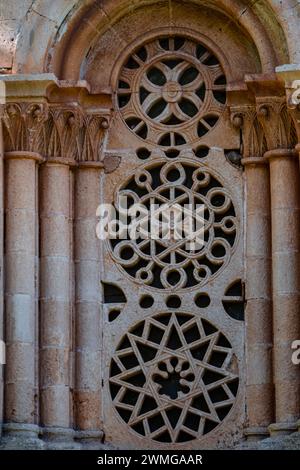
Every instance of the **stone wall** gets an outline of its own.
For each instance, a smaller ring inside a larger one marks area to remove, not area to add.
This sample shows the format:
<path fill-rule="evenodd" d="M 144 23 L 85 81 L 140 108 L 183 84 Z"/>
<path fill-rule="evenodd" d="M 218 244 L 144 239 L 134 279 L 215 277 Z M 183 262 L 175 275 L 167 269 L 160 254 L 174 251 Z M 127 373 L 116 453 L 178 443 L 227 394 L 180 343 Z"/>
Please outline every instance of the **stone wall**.
<path fill-rule="evenodd" d="M 229 448 L 239 444 L 261 448 L 296 448 L 299 440 L 300 368 L 291 363 L 291 342 L 300 338 L 299 305 L 300 280 L 299 197 L 300 95 L 299 3 L 292 0 L 222 0 L 212 1 L 98 0 L 0 1 L 0 83 L 1 87 L 0 180 L 0 327 L 7 346 L 5 373 L 0 375 L 0 423 L 3 448 L 100 448 L 102 440 L 115 447 L 182 448 Z M 133 198 L 165 198 L 164 185 L 171 188 L 169 198 L 179 190 L 194 200 L 200 195 L 210 207 L 211 220 L 218 219 L 210 243 L 226 250 L 222 258 L 207 252 L 206 264 L 172 244 L 159 250 L 121 242 L 131 255 L 124 259 L 117 245 L 101 245 L 95 234 L 97 205 L 101 202 L 114 203 L 116 191 L 130 191 Z M 202 382 L 198 355 L 190 351 L 203 347 L 204 337 L 208 344 L 201 369 L 223 375 L 223 381 Z M 176 374 L 191 379 L 173 395 L 160 393 L 163 384 Z M 142 386 L 130 381 L 139 366 L 147 379 Z M 207 403 L 194 405 L 200 387 Z M 221 201 L 221 208 L 212 204 L 214 190 Z M 240 309 L 238 315 L 226 307 L 229 301 Z M 205 307 L 199 300 L 199 294 L 210 300 Z M 159 256 L 163 250 L 170 251 L 166 261 Z M 177 180 L 167 179 L 170 173 L 182 175 Z M 170 281 L 174 271 L 180 281 Z M 149 367 L 148 358 L 158 350 Z M 211 359 L 219 354 L 227 359 Z"/>

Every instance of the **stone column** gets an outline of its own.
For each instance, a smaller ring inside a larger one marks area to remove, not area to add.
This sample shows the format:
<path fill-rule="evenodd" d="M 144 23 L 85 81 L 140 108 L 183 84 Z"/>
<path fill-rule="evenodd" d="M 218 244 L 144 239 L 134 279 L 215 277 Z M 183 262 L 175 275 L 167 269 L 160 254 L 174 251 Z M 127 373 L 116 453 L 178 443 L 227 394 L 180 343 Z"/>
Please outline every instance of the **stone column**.
<path fill-rule="evenodd" d="M 295 148 L 296 151 L 299 155 L 299 166 L 300 164 L 300 143 L 298 143 Z"/>
<path fill-rule="evenodd" d="M 5 354 L 4 335 L 4 300 L 3 285 L 4 287 L 3 279 L 4 259 L 3 261 L 4 252 L 3 254 L 4 231 L 4 151 L 3 128 L 2 120 L 3 114 L 3 107 L 0 102 L 0 424 L 0 439 L 2 434 L 3 412 L 4 381 L 4 366 L 3 362 L 5 358 L 3 356 L 1 361 L 1 355 Z"/>
<path fill-rule="evenodd" d="M 41 423 L 44 428 L 44 435 L 48 440 L 48 447 L 60 448 L 60 440 L 62 447 L 66 449 L 66 442 L 73 440 L 73 433 L 70 428 L 71 422 L 70 416 L 71 412 L 70 406 L 71 400 L 70 391 L 71 363 L 70 359 L 72 314 L 71 295 L 71 233 L 70 162 L 66 160 L 58 159 L 46 162 L 41 168 L 41 241 L 41 290 L 40 307 L 41 329 L 40 337 Z"/>
<path fill-rule="evenodd" d="M 36 198 L 37 178 L 36 163 L 42 161 L 41 155 L 30 152 L 16 152 L 6 153 L 6 181 L 5 210 L 6 214 L 5 263 L 6 269 L 5 290 L 7 359 L 5 378 L 5 403 L 4 418 L 6 423 L 3 428 L 9 435 L 21 438 L 19 444 L 11 442 L 12 446 L 24 445 L 27 449 L 38 433 L 38 427 L 35 423 L 36 406 L 35 387 L 35 316 L 36 278 L 35 262 L 37 213 L 36 208 Z M 35 442 L 35 447 L 39 444 Z"/>
<path fill-rule="evenodd" d="M 300 143 L 298 143 L 295 148 L 299 155 L 299 166 L 300 164 Z M 298 122 L 298 128 L 300 134 L 300 104 L 299 102 L 298 114 L 299 119 Z M 299 434 L 300 432 L 300 409 L 299 412 L 299 418 L 297 423 L 298 429 Z M 298 340 L 300 337 L 300 333 L 298 336 Z M 293 339 L 297 339 L 296 337 Z M 300 331 L 300 326 L 299 329 Z"/>
<path fill-rule="evenodd" d="M 272 322 L 271 265 L 270 193 L 268 161 L 261 157 L 253 157 L 242 160 L 245 167 L 246 191 L 246 312 L 246 397 L 248 421 L 248 427 L 245 431 L 248 440 L 256 440 L 268 436 L 268 427 L 273 421 L 274 417 L 272 363 Z"/>
<path fill-rule="evenodd" d="M 270 162 L 271 209 L 272 219 L 272 238 L 273 296 L 274 372 L 276 415 L 276 423 L 269 426 L 270 434 L 287 434 L 297 430 L 296 422 L 299 418 L 300 402 L 300 368 L 292 363 L 291 356 L 291 344 L 295 339 L 300 337 L 299 307 L 300 259 L 300 227 L 299 167 L 297 154 L 294 150 L 278 149 L 267 152 L 265 156 Z"/>
<path fill-rule="evenodd" d="M 76 423 L 77 433 L 76 437 L 86 444 L 91 448 L 99 448 L 99 444 L 102 437 L 101 426 L 101 387 L 100 366 L 101 362 L 100 289 L 99 241 L 96 235 L 96 228 L 97 222 L 96 211 L 100 201 L 100 173 L 104 164 L 100 162 L 82 162 L 76 171 L 75 175 L 75 264 L 76 338 L 76 364 L 75 369 Z"/>

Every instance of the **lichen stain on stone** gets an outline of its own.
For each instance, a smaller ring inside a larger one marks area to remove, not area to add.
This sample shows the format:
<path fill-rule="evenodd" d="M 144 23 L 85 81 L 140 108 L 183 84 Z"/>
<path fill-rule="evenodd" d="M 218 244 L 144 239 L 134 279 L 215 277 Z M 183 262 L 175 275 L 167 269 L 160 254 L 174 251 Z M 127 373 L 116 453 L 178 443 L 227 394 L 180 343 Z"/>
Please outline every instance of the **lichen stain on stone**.
<path fill-rule="evenodd" d="M 119 156 L 105 156 L 104 159 L 103 164 L 104 162 L 104 169 L 106 174 L 108 174 L 114 172 L 119 166 L 121 162 L 121 157 Z"/>

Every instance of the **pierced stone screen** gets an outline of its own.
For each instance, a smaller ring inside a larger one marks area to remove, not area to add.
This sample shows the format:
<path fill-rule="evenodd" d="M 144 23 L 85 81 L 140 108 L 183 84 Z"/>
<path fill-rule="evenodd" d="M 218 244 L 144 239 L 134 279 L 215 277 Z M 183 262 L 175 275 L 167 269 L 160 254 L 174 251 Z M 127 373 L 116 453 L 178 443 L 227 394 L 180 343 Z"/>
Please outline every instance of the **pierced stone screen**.
<path fill-rule="evenodd" d="M 140 283 L 154 288 L 163 289 L 186 288 L 205 284 L 228 264 L 236 238 L 237 230 L 237 218 L 230 193 L 221 183 L 218 176 L 206 167 L 191 161 L 161 162 L 140 167 L 129 180 L 118 192 L 119 197 L 123 196 L 133 204 L 141 204 L 148 209 L 152 203 L 159 207 L 182 208 L 183 212 L 185 205 L 194 209 L 198 206 L 203 206 L 203 245 L 193 250 L 189 249 L 186 238 L 179 239 L 171 236 L 154 240 L 150 238 L 124 239 L 118 239 L 110 240 L 110 246 L 114 259 L 126 273 Z"/>
<path fill-rule="evenodd" d="M 165 37 L 152 40 L 134 52 L 123 66 L 120 73 L 117 92 L 119 109 L 126 124 L 136 135 L 142 139 L 164 147 L 173 146 L 179 146 L 194 142 L 208 133 L 215 126 L 224 110 L 226 99 L 226 79 L 221 65 L 216 57 L 208 48 L 192 39 L 179 36 L 171 38 Z"/>
<path fill-rule="evenodd" d="M 225 418 L 234 404 L 239 382 L 237 364 L 231 345 L 222 332 L 205 319 L 181 312 L 156 314 L 133 326 L 122 339 L 111 362 L 110 373 L 110 390 L 114 406 L 122 419 L 137 433 L 157 441 L 168 443 L 185 442 L 199 438 L 216 428 Z"/>

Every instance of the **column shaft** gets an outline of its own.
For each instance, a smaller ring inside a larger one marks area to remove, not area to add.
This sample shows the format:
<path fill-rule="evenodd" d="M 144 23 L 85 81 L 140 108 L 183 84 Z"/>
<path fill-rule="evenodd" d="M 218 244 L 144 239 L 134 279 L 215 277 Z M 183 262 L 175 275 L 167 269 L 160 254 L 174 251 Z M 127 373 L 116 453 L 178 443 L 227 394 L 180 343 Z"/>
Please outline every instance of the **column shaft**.
<path fill-rule="evenodd" d="M 246 366 L 247 370 L 246 391 L 246 396 L 248 419 L 248 428 L 246 432 L 248 439 L 255 439 L 265 437 L 268 433 L 268 427 L 273 421 L 273 388 L 272 365 L 272 310 L 271 287 L 271 246 L 269 169 L 266 161 L 262 158 L 249 158 L 244 160 L 245 168 L 247 202 L 246 241 L 246 298 L 247 302 L 246 313 Z"/>
<path fill-rule="evenodd" d="M 295 148 L 299 155 L 299 168 L 300 166 L 300 143 L 298 143 Z M 298 427 L 298 432 L 300 432 L 300 418 L 297 423 Z M 299 413 L 299 419 L 300 417 L 300 411 Z M 300 330 L 300 325 L 299 328 Z"/>
<path fill-rule="evenodd" d="M 298 143 L 295 148 L 296 152 L 298 152 L 299 158 L 299 167 L 300 165 L 300 143 Z"/>
<path fill-rule="evenodd" d="M 100 174 L 101 164 L 94 163 L 87 166 L 82 165 L 76 170 L 75 191 L 75 270 L 76 288 L 75 292 L 76 300 L 76 369 L 75 373 L 76 379 L 76 428 L 81 431 L 78 435 L 83 439 L 98 439 L 102 437 L 100 420 L 101 410 L 101 384 L 100 367 L 101 359 L 100 298 L 100 275 L 99 252 L 99 241 L 96 235 L 96 212 L 100 199 Z"/>
<path fill-rule="evenodd" d="M 3 260 L 4 224 L 4 152 L 3 129 L 2 118 L 3 108 L 4 107 L 0 106 L 0 341 L 4 341 L 0 345 L 0 354 L 5 353 L 4 338 L 4 303 L 3 280 L 4 264 Z M 3 413 L 4 380 L 4 368 L 2 363 L 1 365 L 1 356 L 0 359 L 0 438 L 2 433 Z"/>
<path fill-rule="evenodd" d="M 5 388 L 5 421 L 9 423 L 21 423 L 25 425 L 34 425 L 36 412 L 35 393 L 35 308 L 36 286 L 35 276 L 36 224 L 37 219 L 36 208 L 36 183 L 37 177 L 36 160 L 42 160 L 39 155 L 25 152 L 6 153 L 6 218 L 5 259 L 6 271 L 5 294 L 6 320 L 6 336 L 7 356 Z"/>
<path fill-rule="evenodd" d="M 40 358 L 41 394 L 41 421 L 42 425 L 49 428 L 56 428 L 58 435 L 60 428 L 69 428 L 70 424 L 70 358 L 71 336 L 71 305 L 70 284 L 71 268 L 70 263 L 71 241 L 70 218 L 70 170 L 68 165 L 48 161 L 41 169 L 42 182 L 41 189 L 41 311 Z M 50 429 L 49 433 L 56 433 L 55 429 Z"/>
<path fill-rule="evenodd" d="M 289 150 L 276 150 L 267 152 L 266 157 L 270 159 L 271 202 L 272 224 L 272 255 L 273 277 L 273 320 L 274 342 L 274 371 L 276 414 L 276 424 L 270 427 L 270 431 L 284 433 L 296 430 L 295 421 L 299 418 L 300 400 L 300 374 L 299 367 L 293 364 L 291 358 L 291 343 L 300 336 L 299 307 L 300 257 L 299 258 L 300 242 L 299 235 L 300 231 L 299 216 L 300 205 L 299 188 L 299 166 L 296 152 Z"/>

